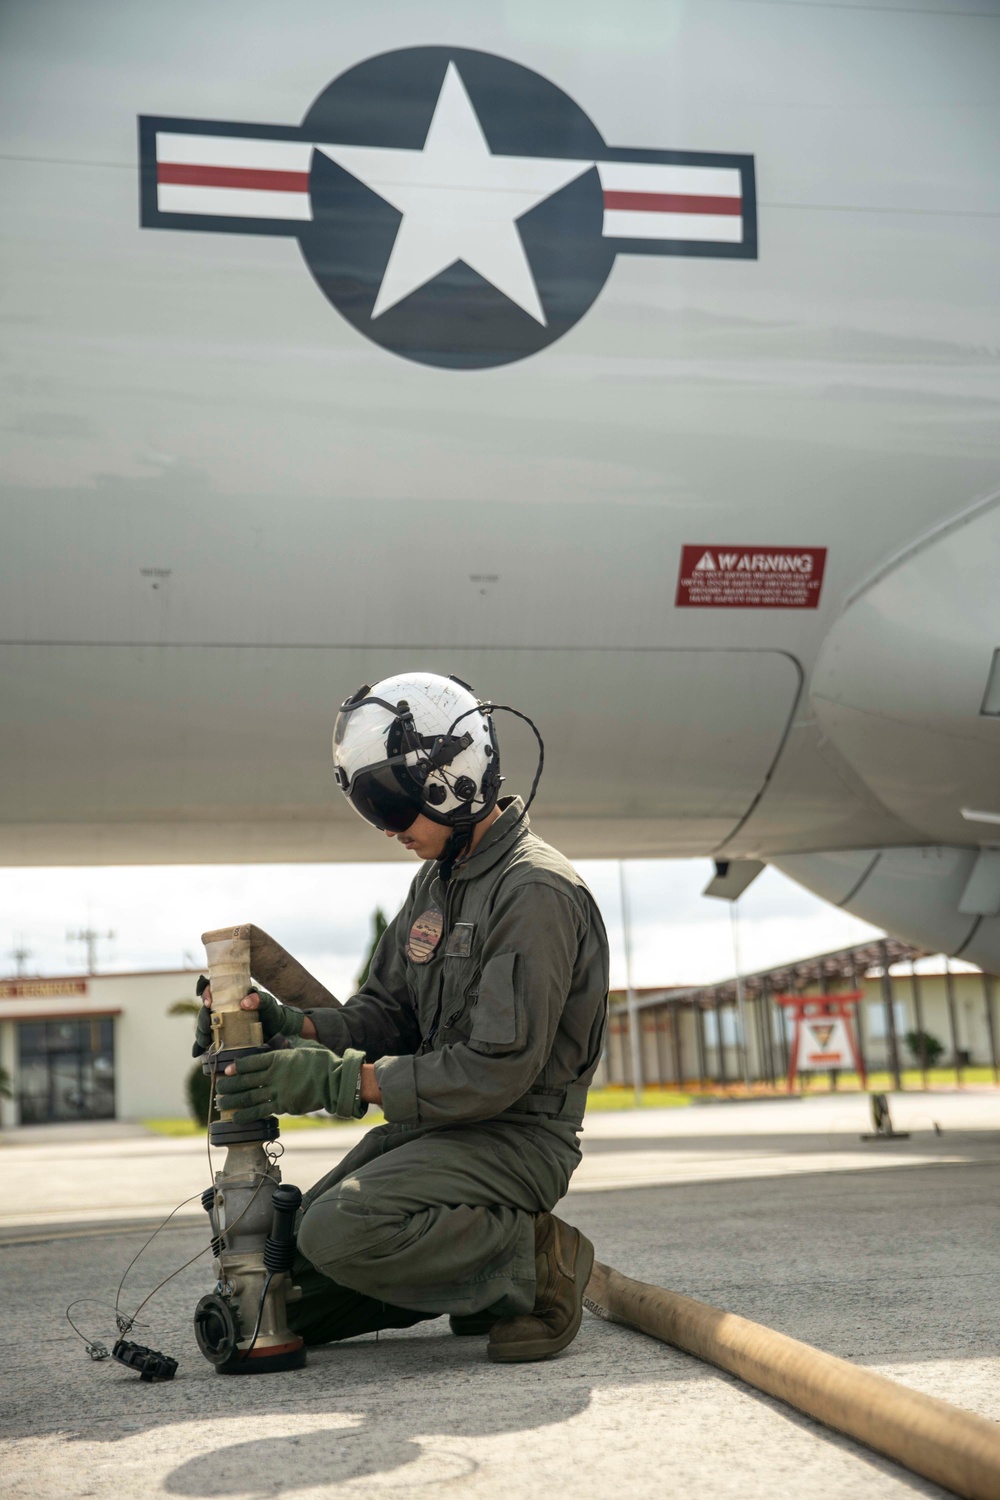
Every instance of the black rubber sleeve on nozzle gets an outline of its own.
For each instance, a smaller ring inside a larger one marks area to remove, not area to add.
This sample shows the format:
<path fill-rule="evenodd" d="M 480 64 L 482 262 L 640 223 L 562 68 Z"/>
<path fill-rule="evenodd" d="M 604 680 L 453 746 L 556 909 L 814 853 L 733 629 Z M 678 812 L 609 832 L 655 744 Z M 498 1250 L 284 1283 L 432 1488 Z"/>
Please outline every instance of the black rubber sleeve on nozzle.
<path fill-rule="evenodd" d="M 295 1253 L 295 1218 L 302 1201 L 301 1191 L 293 1184 L 280 1184 L 272 1194 L 272 1207 L 273 1211 L 271 1229 L 264 1246 L 263 1257 L 265 1268 L 272 1273 L 291 1271 Z"/>
<path fill-rule="evenodd" d="M 269 1116 L 262 1120 L 254 1121 L 241 1125 L 234 1122 L 212 1121 L 209 1126 L 210 1143 L 214 1147 L 221 1147 L 258 1142 L 269 1142 L 279 1138 L 279 1123 L 277 1117 Z"/>

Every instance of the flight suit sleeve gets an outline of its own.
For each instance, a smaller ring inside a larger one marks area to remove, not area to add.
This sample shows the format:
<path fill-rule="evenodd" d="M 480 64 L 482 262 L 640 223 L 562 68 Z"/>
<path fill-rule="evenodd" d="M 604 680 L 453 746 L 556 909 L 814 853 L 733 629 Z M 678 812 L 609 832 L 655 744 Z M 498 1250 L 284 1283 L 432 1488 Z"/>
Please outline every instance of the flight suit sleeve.
<path fill-rule="evenodd" d="M 369 1063 L 390 1053 L 414 1050 L 420 1045 L 419 1024 L 406 979 L 405 958 L 402 948 L 403 936 L 408 930 L 413 896 L 411 891 L 401 911 L 388 925 L 375 951 L 367 980 L 359 992 L 340 1007 L 310 1009 L 304 1012 L 314 1023 L 318 1040 L 340 1056 L 348 1046 L 363 1051 Z"/>
<path fill-rule="evenodd" d="M 478 993 L 470 1016 L 468 1039 L 421 1055 L 385 1056 L 374 1065 L 387 1121 L 408 1125 L 428 1125 L 488 1120 L 512 1105 L 536 1082 L 548 1059 L 571 987 L 585 921 L 571 889 L 536 881 L 522 882 L 501 896 L 493 912 L 483 949 Z"/>

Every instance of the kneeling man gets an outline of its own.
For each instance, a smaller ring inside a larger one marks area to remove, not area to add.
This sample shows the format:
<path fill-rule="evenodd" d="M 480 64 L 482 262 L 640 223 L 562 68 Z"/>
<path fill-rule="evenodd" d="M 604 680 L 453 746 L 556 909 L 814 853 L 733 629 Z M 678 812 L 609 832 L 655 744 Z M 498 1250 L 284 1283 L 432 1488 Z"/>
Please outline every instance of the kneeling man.
<path fill-rule="evenodd" d="M 382 936 L 362 990 L 340 1007 L 301 1011 L 262 992 L 247 997 L 277 1049 L 232 1063 L 216 1084 L 220 1104 L 241 1123 L 279 1112 L 303 1113 L 323 1108 L 348 1118 L 379 1104 L 387 1119 L 306 1195 L 298 1236 L 300 1300 L 287 1309 L 293 1329 L 314 1344 L 448 1314 L 455 1334 L 489 1334 L 488 1355 L 496 1361 L 537 1360 L 559 1353 L 577 1335 L 594 1252 L 588 1239 L 551 1213 L 580 1159 L 578 1140 L 587 1092 L 601 1054 L 607 1012 L 608 944 L 595 900 L 567 860 L 531 832 L 522 800 L 499 796 L 502 777 L 491 709 L 455 679 L 413 672 L 362 689 L 342 706 L 334 735 L 337 782 L 361 816 L 423 860 L 401 911 Z"/>

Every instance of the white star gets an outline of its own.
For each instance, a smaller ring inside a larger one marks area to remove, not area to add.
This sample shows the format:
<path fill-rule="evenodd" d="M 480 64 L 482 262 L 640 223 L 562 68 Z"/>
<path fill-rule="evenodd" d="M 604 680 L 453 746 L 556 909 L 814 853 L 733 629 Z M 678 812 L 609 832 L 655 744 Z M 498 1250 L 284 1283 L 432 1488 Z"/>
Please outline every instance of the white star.
<path fill-rule="evenodd" d="M 547 322 L 516 221 L 530 209 L 592 168 L 594 162 L 493 155 L 455 63 L 449 63 L 422 151 L 381 148 L 320 146 L 316 147 L 403 214 L 371 316 L 373 320 L 456 262 L 462 261 L 543 325 Z"/>

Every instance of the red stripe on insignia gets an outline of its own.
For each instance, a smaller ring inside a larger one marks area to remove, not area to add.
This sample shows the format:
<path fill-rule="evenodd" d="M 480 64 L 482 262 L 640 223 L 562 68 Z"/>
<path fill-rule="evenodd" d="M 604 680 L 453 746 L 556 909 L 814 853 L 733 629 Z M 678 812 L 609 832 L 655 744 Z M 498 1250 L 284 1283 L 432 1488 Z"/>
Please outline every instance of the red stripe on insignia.
<path fill-rule="evenodd" d="M 160 162 L 157 168 L 158 183 L 307 193 L 309 185 L 309 173 L 248 168 L 219 167 L 196 164 L 183 164 Z"/>
<path fill-rule="evenodd" d="M 740 216 L 742 212 L 742 202 L 740 198 L 697 195 L 687 195 L 622 191 L 604 191 L 604 209 L 634 210 L 650 212 L 677 213 Z"/>

